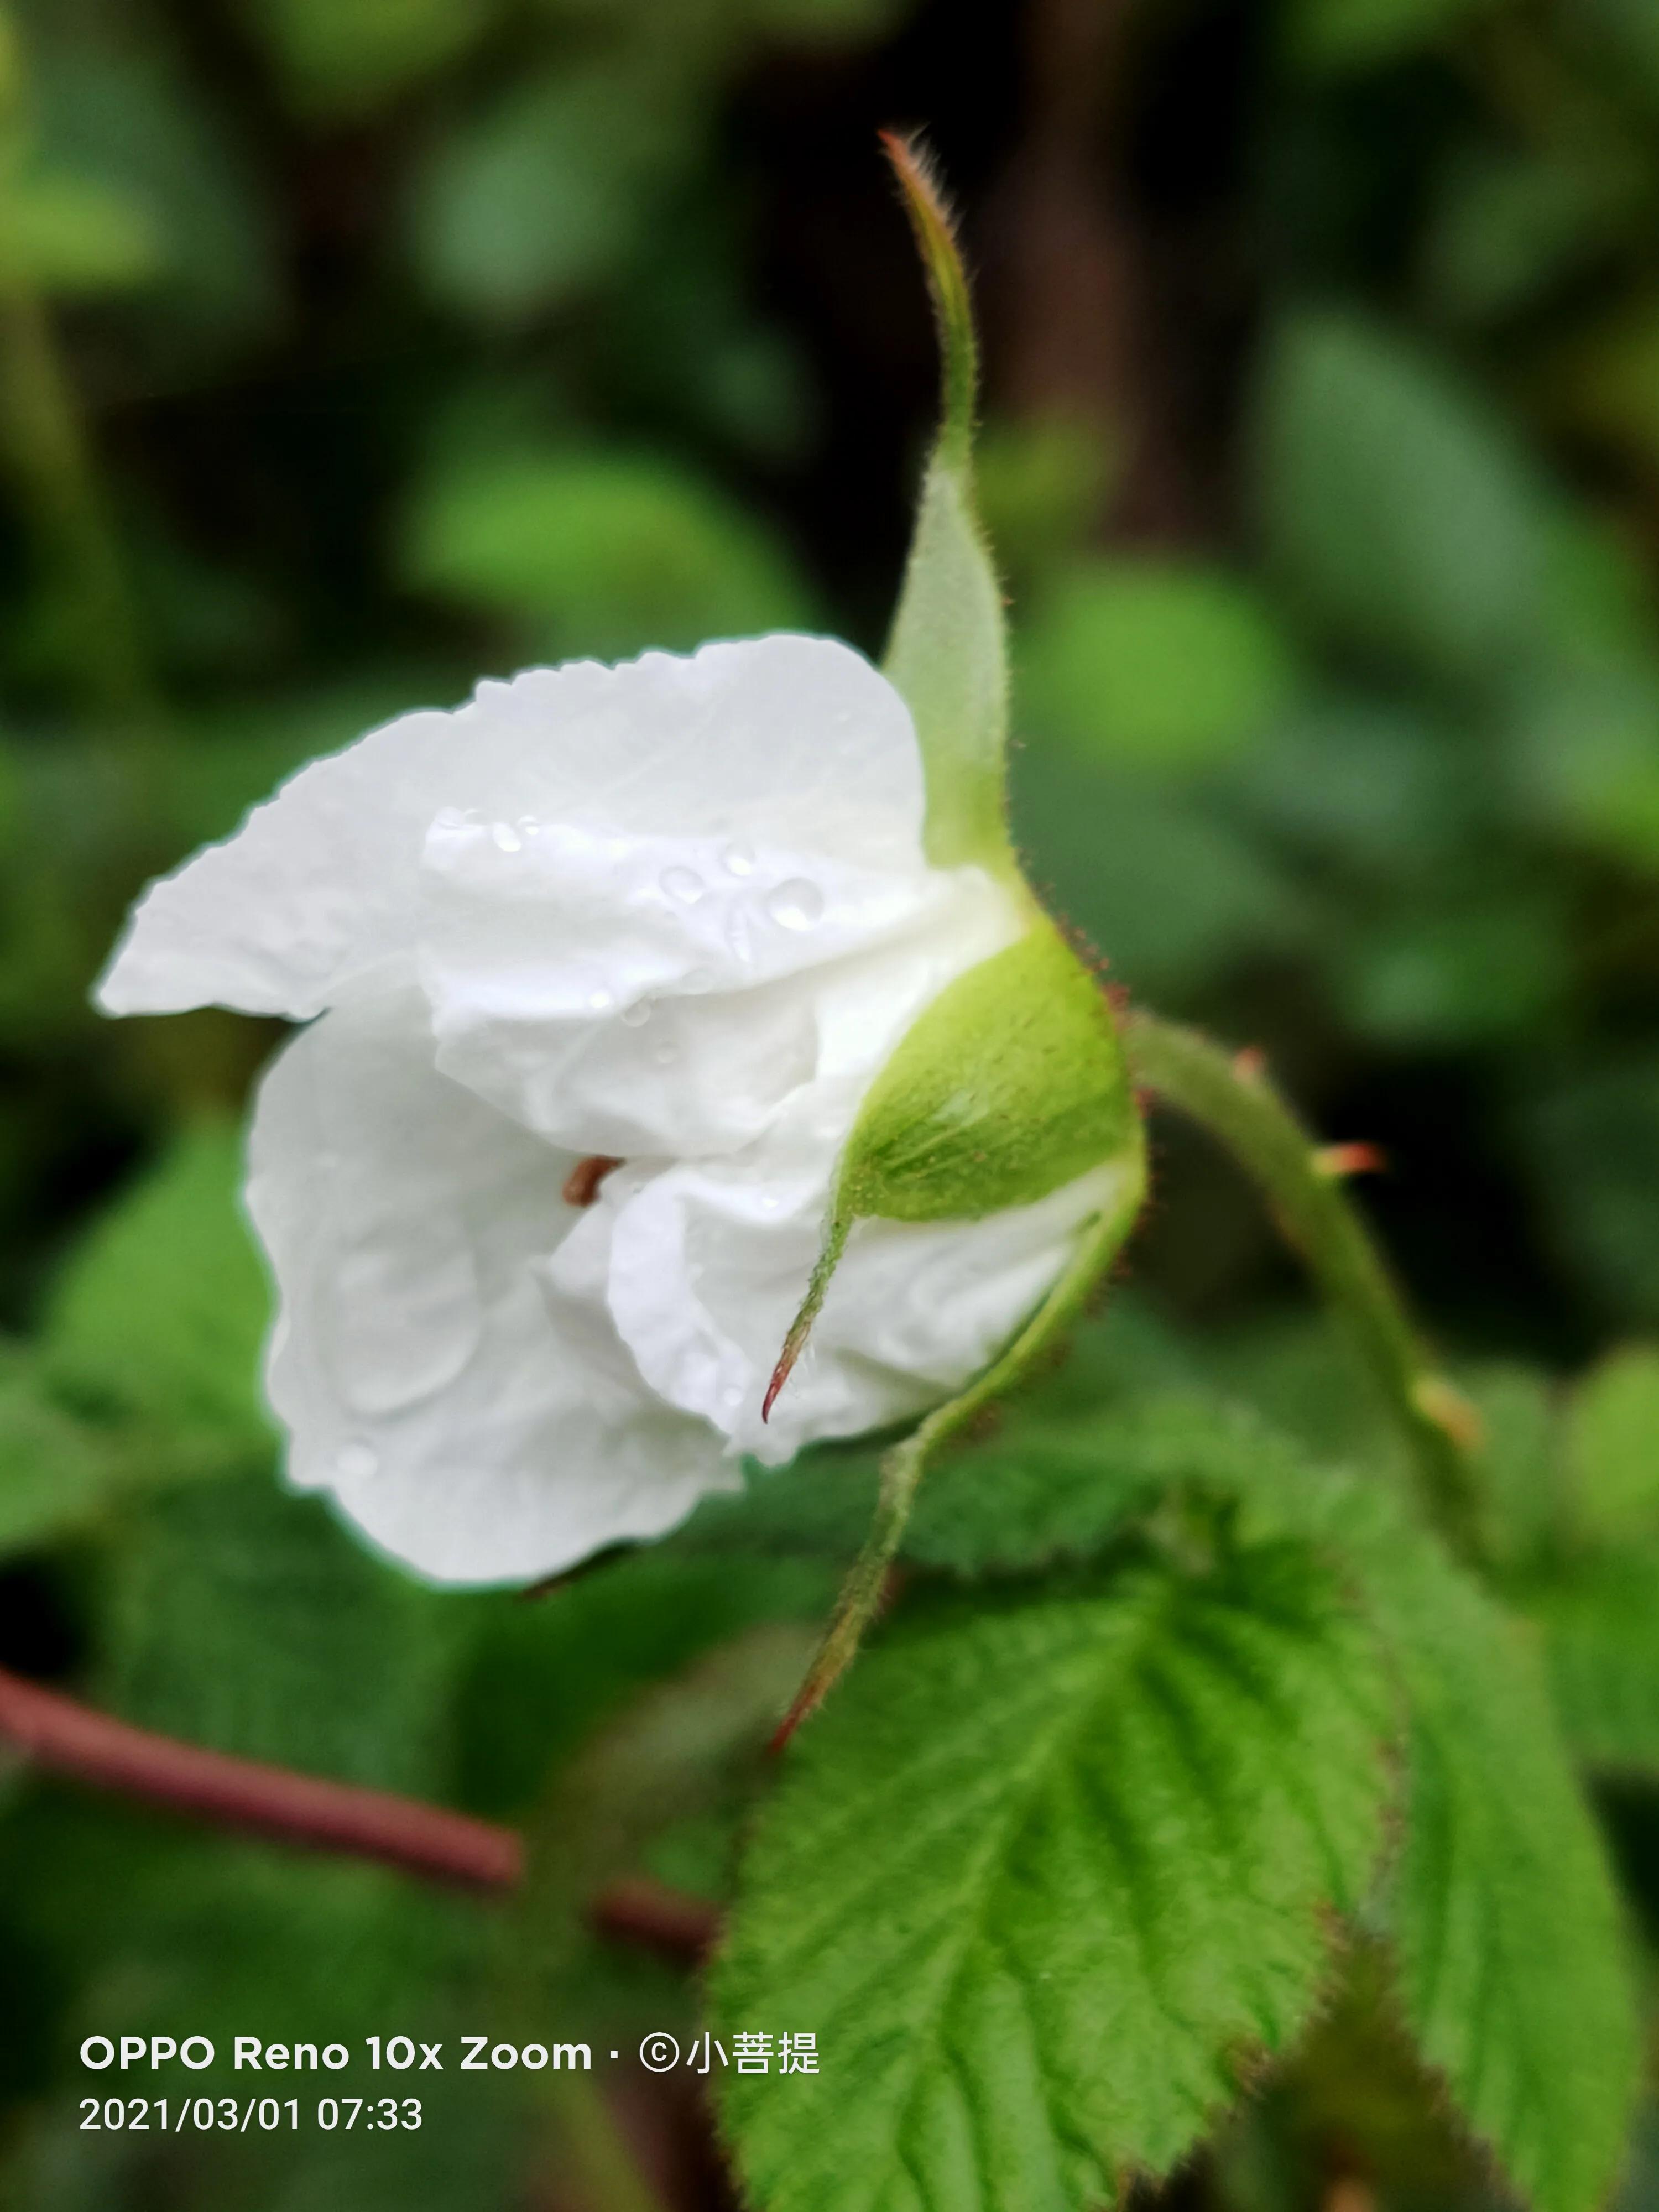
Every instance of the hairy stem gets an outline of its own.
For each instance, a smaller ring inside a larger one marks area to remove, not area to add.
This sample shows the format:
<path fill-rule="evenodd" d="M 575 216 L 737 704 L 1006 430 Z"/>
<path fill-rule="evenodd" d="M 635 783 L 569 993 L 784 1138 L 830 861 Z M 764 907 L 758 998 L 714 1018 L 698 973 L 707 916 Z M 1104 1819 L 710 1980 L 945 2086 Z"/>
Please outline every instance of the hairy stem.
<path fill-rule="evenodd" d="M 1261 1186 L 1281 1231 L 1301 1255 L 1379 1386 L 1407 1444 L 1421 1501 L 1432 1522 L 1461 1556 L 1477 1553 L 1473 1455 L 1480 1442 L 1479 1416 L 1434 1362 L 1417 1335 L 1390 1274 L 1332 1169 L 1334 1155 L 1317 1146 L 1261 1071 L 1239 1062 L 1195 1031 L 1137 1010 L 1124 1021 L 1124 1042 L 1136 1082 L 1209 1131 Z"/>
<path fill-rule="evenodd" d="M 1138 1151 L 1108 1204 L 1084 1231 L 1072 1261 L 1043 1302 L 999 1358 L 957 1396 L 939 1407 L 886 1454 L 882 1462 L 879 1497 L 870 1531 L 842 1589 L 828 1631 L 799 1692 L 773 1740 L 773 1750 L 781 1749 L 803 1720 L 817 1709 L 853 1659 L 881 1602 L 887 1575 L 900 1545 L 919 1485 L 934 1454 L 988 1405 L 1018 1382 L 1060 1328 L 1075 1316 L 1099 1280 L 1133 1224 L 1145 1194 L 1145 1159 Z"/>

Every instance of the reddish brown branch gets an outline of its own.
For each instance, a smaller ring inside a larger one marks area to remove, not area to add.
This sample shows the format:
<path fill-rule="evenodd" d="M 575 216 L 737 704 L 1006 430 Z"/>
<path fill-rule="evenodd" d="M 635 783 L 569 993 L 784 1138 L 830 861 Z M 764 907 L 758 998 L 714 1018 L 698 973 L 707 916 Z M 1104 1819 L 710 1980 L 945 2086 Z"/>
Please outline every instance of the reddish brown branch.
<path fill-rule="evenodd" d="M 238 1828 L 395 1865 L 427 1876 L 475 1887 L 500 1888 L 516 1883 L 524 1868 L 522 1839 L 508 1829 L 381 1791 L 335 1783 L 197 1747 L 125 1723 L 0 1668 L 0 1735 L 45 1768 Z"/>
<path fill-rule="evenodd" d="M 698 1963 L 711 1948 L 719 1929 L 719 1911 L 709 1900 L 673 1889 L 647 1876 L 631 1876 L 616 1879 L 597 1895 L 591 1911 L 592 1920 L 601 1933 L 659 1952 L 676 1963 Z"/>
<path fill-rule="evenodd" d="M 114 1719 L 0 1668 L 0 1736 L 45 1769 L 241 1830 L 393 1865 L 430 1878 L 486 1890 L 512 1888 L 524 1875 L 523 1839 L 511 1829 L 382 1791 L 343 1784 L 191 1745 Z M 695 1962 L 707 1951 L 717 1929 L 717 1913 L 709 1903 L 644 1877 L 626 1877 L 606 1886 L 593 1900 L 590 1916 L 602 1933 L 644 1945 L 680 1962 Z"/>

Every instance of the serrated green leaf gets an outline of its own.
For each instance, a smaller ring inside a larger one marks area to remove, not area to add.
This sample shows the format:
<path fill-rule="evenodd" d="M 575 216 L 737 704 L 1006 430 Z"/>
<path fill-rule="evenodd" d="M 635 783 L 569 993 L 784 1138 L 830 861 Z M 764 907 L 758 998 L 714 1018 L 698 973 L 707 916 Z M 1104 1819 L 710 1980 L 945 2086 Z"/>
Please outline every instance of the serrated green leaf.
<path fill-rule="evenodd" d="M 1246 1414 L 1184 1398 L 1128 1407 L 1118 1414 L 1059 1421 L 1012 1418 L 999 1440 L 949 1460 L 924 1482 L 906 1531 L 902 1557 L 965 1577 L 1030 1571 L 1063 1561 L 1090 1559 L 1164 1495 L 1188 1481 L 1232 1490 L 1247 1488 L 1265 1466 L 1276 1471 L 1295 1455 Z"/>
<path fill-rule="evenodd" d="M 927 1625 L 869 1656 L 796 1745 L 781 1788 L 760 1823 L 711 1992 L 721 2031 L 801 2029 L 817 2033 L 822 2072 L 781 2080 L 725 2078 L 725 2122 L 750 2191 L 770 2212 L 956 2212 L 969 2203 L 1080 2211 L 1113 2196 L 1126 2172 L 1166 2172 L 1238 2085 L 1249 2052 L 1280 2048 L 1306 2015 L 1326 1957 L 1325 1909 L 1355 1904 L 1377 1847 L 1387 1710 L 1373 1651 L 1322 1570 L 1297 1547 L 1266 1547 L 1192 1581 L 1158 1567 L 1127 1574 L 1110 1588 Z"/>
<path fill-rule="evenodd" d="M 1538 1654 L 1525 1629 L 1502 1612 L 1379 1487 L 1308 1469 L 1285 1486 L 1261 1478 L 1244 1495 L 1246 1525 L 1312 1537 L 1343 1559 L 1401 1683 L 1407 1709 L 1404 1839 L 1387 1907 L 1406 2016 L 1424 2057 L 1443 2077 L 1467 2128 L 1496 2155 L 1510 2185 L 1540 2212 L 1593 2212 L 1616 2178 L 1638 2085 L 1639 2033 L 1619 1904 L 1597 1832 L 1567 1758 Z"/>
<path fill-rule="evenodd" d="M 1406 2009 L 1425 2058 L 1443 2075 L 1472 2133 L 1492 2147 L 1512 2185 L 1540 2212 L 1587 2212 L 1603 2201 L 1618 2172 L 1638 2087 L 1640 2039 L 1618 1903 L 1599 1839 L 1569 1765 L 1534 1652 L 1475 1586 L 1423 1547 L 1407 1564 L 1364 1572 L 1372 1611 L 1400 1668 L 1411 1708 L 1407 1825 L 1393 1911 Z"/>
<path fill-rule="evenodd" d="M 258 1389 L 260 1352 L 270 1309 L 268 1281 L 239 1204 L 243 1167 L 240 1133 L 230 1124 L 204 1119 L 180 1133 L 166 1155 L 119 1197 L 74 1252 L 50 1300 L 43 1344 L 46 1372 L 53 1386 L 72 1401 L 240 1456 L 270 1456 L 273 1431 Z"/>
<path fill-rule="evenodd" d="M 1576 1525 L 1593 1541 L 1619 1545 L 1632 1539 L 1659 1535 L 1659 1346 L 1631 1344 L 1609 1354 L 1579 1383 L 1569 1403 L 1565 1440 L 1570 1511 Z"/>

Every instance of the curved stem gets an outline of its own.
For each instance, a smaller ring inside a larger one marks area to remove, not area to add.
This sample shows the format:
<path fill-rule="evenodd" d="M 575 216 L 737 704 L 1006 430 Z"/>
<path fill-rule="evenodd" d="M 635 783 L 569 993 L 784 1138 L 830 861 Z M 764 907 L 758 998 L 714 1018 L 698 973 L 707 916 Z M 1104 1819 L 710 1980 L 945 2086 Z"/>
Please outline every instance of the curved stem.
<path fill-rule="evenodd" d="M 1122 1243 L 1139 1211 L 1146 1188 L 1145 1153 L 1137 1149 L 1111 1199 L 1085 1231 L 1071 1262 L 1046 1298 L 1000 1357 L 958 1395 L 938 1408 L 883 1457 L 878 1505 L 869 1534 L 840 1594 L 834 1616 L 805 1679 L 771 1745 L 780 1751 L 799 1724 L 820 1705 L 854 1657 L 881 1603 L 889 1570 L 897 1552 L 921 1480 L 935 1452 L 988 1405 L 1018 1382 L 1058 1330 L 1077 1314 Z"/>
<path fill-rule="evenodd" d="M 1136 1082 L 1208 1130 L 1261 1187 L 1280 1230 L 1300 1254 L 1376 1379 L 1407 1444 L 1420 1498 L 1431 1519 L 1461 1556 L 1472 1559 L 1478 1550 L 1473 1456 L 1480 1441 L 1480 1417 L 1435 1363 L 1419 1340 L 1389 1271 L 1331 1168 L 1331 1156 L 1319 1148 L 1261 1072 L 1238 1061 L 1194 1030 L 1136 1010 L 1123 1023 L 1124 1043 Z"/>
<path fill-rule="evenodd" d="M 216 1752 L 138 1729 L 0 1668 L 0 1736 L 52 1771 L 238 1828 L 389 1863 L 417 1874 L 478 1888 L 507 1887 L 520 1879 L 524 1857 L 521 1838 L 509 1829 L 380 1790 L 343 1784 Z"/>

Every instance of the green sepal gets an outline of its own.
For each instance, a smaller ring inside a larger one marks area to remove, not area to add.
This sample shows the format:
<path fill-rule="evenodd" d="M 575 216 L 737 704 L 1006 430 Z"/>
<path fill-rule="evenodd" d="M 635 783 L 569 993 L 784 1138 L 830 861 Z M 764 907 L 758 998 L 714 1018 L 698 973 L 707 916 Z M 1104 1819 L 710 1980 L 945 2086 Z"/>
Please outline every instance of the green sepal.
<path fill-rule="evenodd" d="M 959 975 L 921 1014 L 871 1085 L 842 1154 L 822 1250 L 765 1399 L 768 1411 L 796 1360 L 856 1221 L 867 1218 L 919 1223 L 971 1220 L 1036 1201 L 1097 1167 L 1115 1163 L 1139 1177 L 1145 1139 L 1109 999 L 1045 915 L 1036 915 L 1019 940 Z"/>
<path fill-rule="evenodd" d="M 917 1222 L 975 1218 L 1036 1201 L 1097 1166 L 1138 1151 L 1140 1127 L 1110 1004 L 1100 985 L 1044 917 L 1013 945 L 959 975 L 918 1018 L 867 1092 L 842 1156 L 834 1212 L 849 1222 L 863 1216 Z"/>
<path fill-rule="evenodd" d="M 940 867 L 975 862 L 1011 880 L 1018 875 L 1005 815 L 1005 763 L 1008 731 L 1009 673 L 1005 607 L 989 545 L 976 511 L 971 459 L 979 362 L 966 278 L 947 214 L 930 171 L 910 143 L 889 135 L 884 140 L 900 183 L 927 270 L 939 328 L 943 386 L 940 429 L 922 482 L 906 573 L 884 659 L 884 671 L 911 710 L 924 765 L 927 798 L 925 842 L 929 860 Z"/>

